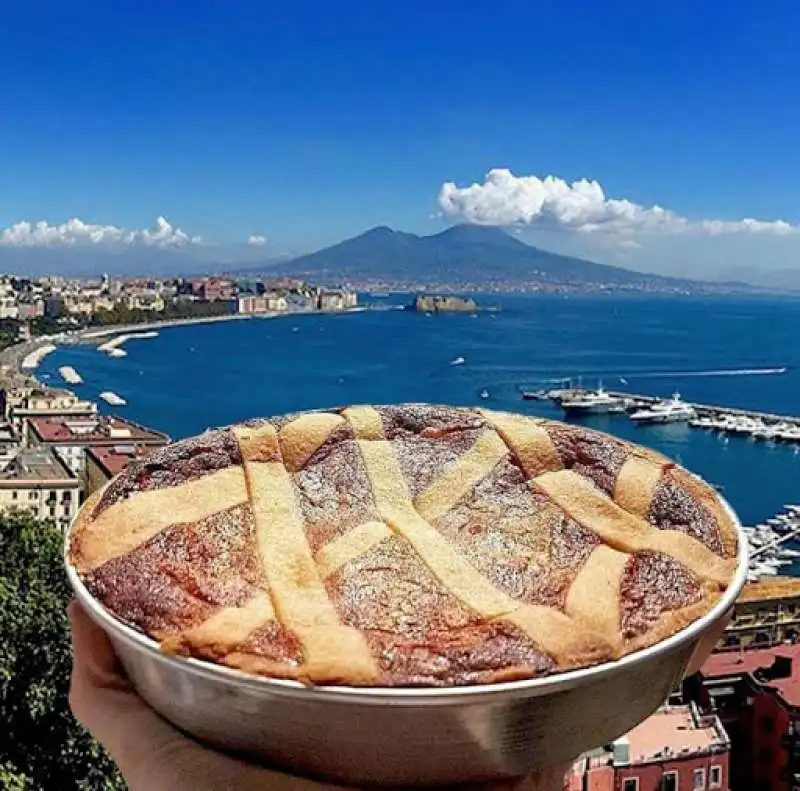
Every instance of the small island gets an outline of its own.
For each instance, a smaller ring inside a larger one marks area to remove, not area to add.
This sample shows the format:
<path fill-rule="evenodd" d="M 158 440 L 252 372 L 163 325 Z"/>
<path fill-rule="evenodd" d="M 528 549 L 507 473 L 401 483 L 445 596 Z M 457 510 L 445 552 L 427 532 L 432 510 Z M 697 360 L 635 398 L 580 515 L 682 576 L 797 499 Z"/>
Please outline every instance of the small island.
<path fill-rule="evenodd" d="M 472 313 L 477 311 L 478 307 L 474 299 L 468 298 L 464 298 L 452 295 L 417 295 L 411 308 L 418 312 L 432 313 L 435 312 L 467 312 Z"/>

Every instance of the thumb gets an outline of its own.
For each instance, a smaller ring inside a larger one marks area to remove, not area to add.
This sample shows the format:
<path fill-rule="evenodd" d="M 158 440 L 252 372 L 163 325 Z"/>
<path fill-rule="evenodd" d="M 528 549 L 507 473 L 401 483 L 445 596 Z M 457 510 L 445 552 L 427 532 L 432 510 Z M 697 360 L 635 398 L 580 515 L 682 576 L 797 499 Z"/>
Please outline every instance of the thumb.
<path fill-rule="evenodd" d="M 148 756 L 161 745 L 174 741 L 177 733 L 139 698 L 127 678 L 108 638 L 100 627 L 93 623 L 77 602 L 72 602 L 68 607 L 73 649 L 73 662 L 69 698 L 70 708 L 77 719 L 108 751 L 123 773 L 127 774 L 125 765 L 143 760 L 149 762 Z"/>

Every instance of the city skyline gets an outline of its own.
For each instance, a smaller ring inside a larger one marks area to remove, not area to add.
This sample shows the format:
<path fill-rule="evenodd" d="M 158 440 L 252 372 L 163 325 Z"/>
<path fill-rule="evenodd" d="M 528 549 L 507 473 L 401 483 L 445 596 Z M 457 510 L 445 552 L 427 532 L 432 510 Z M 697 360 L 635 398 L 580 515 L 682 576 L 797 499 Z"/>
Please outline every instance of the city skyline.
<path fill-rule="evenodd" d="M 711 277 L 742 266 L 770 269 L 794 268 L 800 258 L 800 216 L 796 207 L 800 164 L 794 154 L 798 53 L 790 38 L 800 11 L 774 2 L 743 6 L 728 16 L 683 1 L 650 13 L 627 1 L 602 10 L 586 2 L 567 11 L 506 1 L 487 11 L 475 5 L 334 6 L 303 2 L 278 10 L 242 2 L 235 15 L 210 5 L 186 14 L 146 2 L 97 16 L 86 5 L 67 10 L 40 3 L 38 12 L 7 11 L 14 38 L 1 52 L 8 117 L 0 133 L 0 165 L 7 189 L 0 199 L 0 248 L 19 252 L 47 246 L 186 250 L 203 257 L 267 258 L 317 249 L 380 224 L 425 235 L 462 221 L 510 227 L 523 239 L 546 249 L 650 272 Z"/>

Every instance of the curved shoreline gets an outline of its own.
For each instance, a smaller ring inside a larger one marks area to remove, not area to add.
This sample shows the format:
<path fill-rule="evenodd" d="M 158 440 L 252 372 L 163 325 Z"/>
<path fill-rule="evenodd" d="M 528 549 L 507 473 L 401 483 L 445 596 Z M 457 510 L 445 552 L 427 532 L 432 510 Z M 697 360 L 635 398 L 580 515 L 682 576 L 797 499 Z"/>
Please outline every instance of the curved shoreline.
<path fill-rule="evenodd" d="M 37 347 L 23 358 L 19 366 L 23 370 L 35 370 L 46 356 L 57 349 L 56 345 L 48 343 Z"/>
<path fill-rule="evenodd" d="M 91 342 L 111 335 L 135 332 L 145 332 L 150 330 L 198 324 L 223 322 L 237 320 L 245 320 L 255 318 L 250 314 L 232 314 L 230 315 L 161 320 L 157 321 L 123 325 L 112 325 L 100 328 L 93 328 L 80 331 L 77 336 L 78 342 Z M 269 317 L 282 314 L 275 313 L 273 314 L 259 314 L 259 316 Z"/>
<path fill-rule="evenodd" d="M 133 324 L 89 328 L 40 337 L 33 340 L 15 344 L 0 351 L 0 387 L 10 388 L 17 387 L 43 387 L 42 383 L 35 377 L 35 372 L 45 355 L 40 350 L 48 346 L 54 347 L 46 352 L 49 354 L 62 346 L 77 344 L 91 344 L 104 345 L 101 341 L 105 338 L 133 333 L 139 334 L 159 329 L 192 325 L 258 319 L 269 319 L 292 316 L 344 314 L 362 312 L 367 309 L 364 305 L 342 310 L 299 310 L 277 311 L 255 314 L 234 314 L 218 316 L 180 318 Z M 33 354 L 36 365 L 27 367 L 23 366 L 23 362 L 30 359 Z M 107 344 L 115 339 L 110 338 Z"/>

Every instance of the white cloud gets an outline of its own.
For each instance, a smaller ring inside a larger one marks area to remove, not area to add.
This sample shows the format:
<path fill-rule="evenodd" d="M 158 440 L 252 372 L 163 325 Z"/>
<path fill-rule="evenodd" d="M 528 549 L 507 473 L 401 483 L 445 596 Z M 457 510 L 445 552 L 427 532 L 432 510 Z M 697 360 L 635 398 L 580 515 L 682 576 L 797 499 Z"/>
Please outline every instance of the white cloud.
<path fill-rule="evenodd" d="M 264 246 L 267 242 L 267 238 L 262 235 L 255 234 L 249 236 L 246 243 L 250 246 L 259 247 Z"/>
<path fill-rule="evenodd" d="M 20 222 L 4 229 L 0 229 L 0 247 L 30 248 L 35 247 L 73 247 L 98 245 L 115 246 L 133 246 L 137 245 L 159 248 L 173 248 L 200 244 L 202 240 L 197 236 L 190 236 L 180 229 L 170 224 L 163 216 L 158 216 L 152 228 L 142 229 L 127 229 L 112 225 L 103 225 L 87 223 L 77 218 L 73 218 L 59 225 L 52 225 L 44 221 L 34 223 Z"/>
<path fill-rule="evenodd" d="M 445 216 L 477 224 L 504 226 L 518 225 L 583 232 L 648 233 L 717 235 L 748 234 L 788 235 L 800 232 L 800 225 L 779 220 L 765 221 L 750 219 L 735 220 L 692 220 L 657 205 L 646 207 L 624 199 L 609 199 L 598 181 L 583 179 L 569 183 L 557 177 L 516 176 L 509 169 L 492 169 L 482 182 L 461 188 L 452 182 L 443 183 L 438 196 L 439 206 Z"/>

